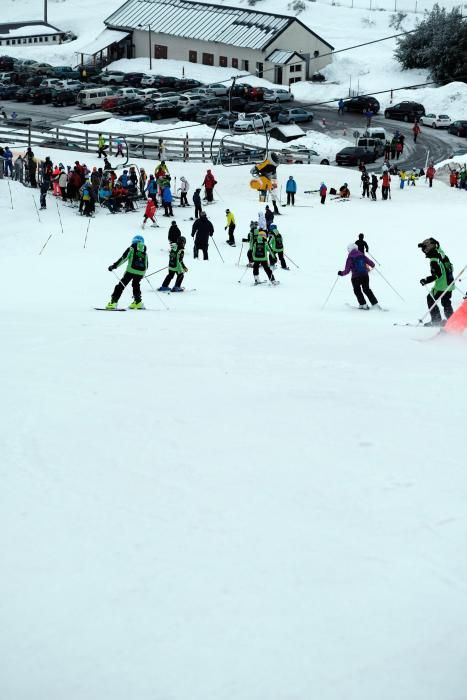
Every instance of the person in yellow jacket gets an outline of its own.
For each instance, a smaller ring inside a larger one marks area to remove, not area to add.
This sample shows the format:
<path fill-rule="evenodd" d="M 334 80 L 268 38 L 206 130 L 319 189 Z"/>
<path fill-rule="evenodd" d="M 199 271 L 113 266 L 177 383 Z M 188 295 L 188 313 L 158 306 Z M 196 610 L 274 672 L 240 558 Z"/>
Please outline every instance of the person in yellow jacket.
<path fill-rule="evenodd" d="M 405 183 L 407 179 L 407 175 L 405 170 L 401 170 L 399 173 L 400 183 L 400 189 L 404 189 Z"/>
<path fill-rule="evenodd" d="M 234 214 L 228 209 L 226 209 L 226 223 L 225 230 L 228 230 L 228 235 L 229 237 L 226 243 L 233 247 L 235 246 L 234 231 L 236 227 Z"/>

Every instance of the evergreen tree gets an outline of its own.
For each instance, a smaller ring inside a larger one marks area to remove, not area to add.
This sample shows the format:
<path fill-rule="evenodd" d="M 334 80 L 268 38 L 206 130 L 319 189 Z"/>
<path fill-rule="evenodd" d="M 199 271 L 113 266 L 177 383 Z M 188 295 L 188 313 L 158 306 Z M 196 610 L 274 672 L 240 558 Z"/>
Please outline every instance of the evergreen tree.
<path fill-rule="evenodd" d="M 430 12 L 425 11 L 425 17 L 418 25 L 416 31 L 399 39 L 394 56 L 405 69 L 414 68 L 427 68 L 430 76 L 436 82 L 443 83 L 456 80 L 467 81 L 467 22 L 463 20 L 459 8 L 454 8 L 450 12 L 436 4 Z"/>

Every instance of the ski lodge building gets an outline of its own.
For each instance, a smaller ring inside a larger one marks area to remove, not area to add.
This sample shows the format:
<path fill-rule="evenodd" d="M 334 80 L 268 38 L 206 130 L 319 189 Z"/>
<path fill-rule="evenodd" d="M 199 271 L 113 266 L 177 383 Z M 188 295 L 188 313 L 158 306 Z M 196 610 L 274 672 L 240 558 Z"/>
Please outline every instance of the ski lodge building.
<path fill-rule="evenodd" d="M 212 66 L 235 68 L 287 86 L 297 81 L 310 79 L 312 75 L 330 63 L 332 46 L 295 17 L 190 0 L 128 0 L 104 21 L 108 31 L 122 32 L 127 41 L 131 41 L 132 57 L 138 58 L 151 56 L 156 59 L 172 59 Z"/>
<path fill-rule="evenodd" d="M 0 46 L 17 46 L 22 45 L 59 44 L 68 39 L 68 33 L 61 30 L 56 27 L 45 22 L 37 21 L 9 23 L 0 23 Z"/>

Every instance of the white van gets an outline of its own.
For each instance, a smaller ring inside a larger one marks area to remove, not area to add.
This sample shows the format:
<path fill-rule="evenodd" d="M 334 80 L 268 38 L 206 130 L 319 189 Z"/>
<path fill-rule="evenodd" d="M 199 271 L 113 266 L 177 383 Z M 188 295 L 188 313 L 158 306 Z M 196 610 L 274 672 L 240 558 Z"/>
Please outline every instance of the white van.
<path fill-rule="evenodd" d="M 370 137 L 374 139 L 379 139 L 384 143 L 388 138 L 384 128 L 380 127 L 371 127 L 367 128 L 363 135 L 364 136 Z"/>
<path fill-rule="evenodd" d="M 98 87 L 90 89 L 86 89 L 79 92 L 77 98 L 77 105 L 83 109 L 89 108 L 94 110 L 99 106 L 109 97 L 115 94 L 114 89 L 106 87 Z"/>

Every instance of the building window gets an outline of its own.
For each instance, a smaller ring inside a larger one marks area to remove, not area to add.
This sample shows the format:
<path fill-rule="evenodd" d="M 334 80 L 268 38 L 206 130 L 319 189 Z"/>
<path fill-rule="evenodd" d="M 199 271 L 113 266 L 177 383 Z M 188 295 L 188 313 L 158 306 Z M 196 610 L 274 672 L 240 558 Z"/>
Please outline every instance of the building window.
<path fill-rule="evenodd" d="M 53 35 L 53 41 L 56 41 L 57 39 L 56 35 Z"/>
<path fill-rule="evenodd" d="M 16 40 L 14 38 L 12 41 L 12 45 L 15 45 L 16 44 Z"/>
<path fill-rule="evenodd" d="M 262 78 L 263 76 L 263 63 L 261 62 L 257 62 L 256 65 L 256 73 L 257 77 Z"/>
<path fill-rule="evenodd" d="M 154 47 L 154 58 L 157 59 L 167 59 L 168 54 L 168 50 L 167 46 L 155 44 Z"/>
<path fill-rule="evenodd" d="M 43 42 L 43 37 L 39 37 L 39 42 L 43 43 L 41 42 Z"/>
<path fill-rule="evenodd" d="M 232 58 L 231 61 L 231 67 L 233 68 L 237 68 L 238 70 L 238 64 L 239 66 L 238 59 L 236 58 Z"/>
<path fill-rule="evenodd" d="M 193 63 L 197 63 L 197 51 L 191 50 L 189 52 L 189 62 Z"/>
<path fill-rule="evenodd" d="M 314 55 L 315 58 L 317 58 L 320 54 L 319 50 L 315 50 L 313 55 Z"/>
<path fill-rule="evenodd" d="M 6 45 L 10 45 L 10 40 L 7 40 L 6 43 Z"/>
<path fill-rule="evenodd" d="M 242 60 L 242 70 L 249 71 L 249 61 L 247 60 Z"/>
<path fill-rule="evenodd" d="M 291 65 L 290 68 L 290 72 L 301 72 L 302 68 L 301 64 L 297 64 L 295 65 Z"/>
<path fill-rule="evenodd" d="M 224 56 L 220 56 L 219 59 L 219 65 L 222 67 L 227 67 L 228 65 L 227 61 L 227 57 Z"/>
<path fill-rule="evenodd" d="M 202 64 L 204 65 L 213 66 L 214 64 L 214 55 L 210 53 L 203 53 L 202 56 Z"/>
<path fill-rule="evenodd" d="M 301 78 L 299 77 L 289 78 L 289 85 L 292 85 L 293 83 L 300 82 L 301 80 Z"/>

